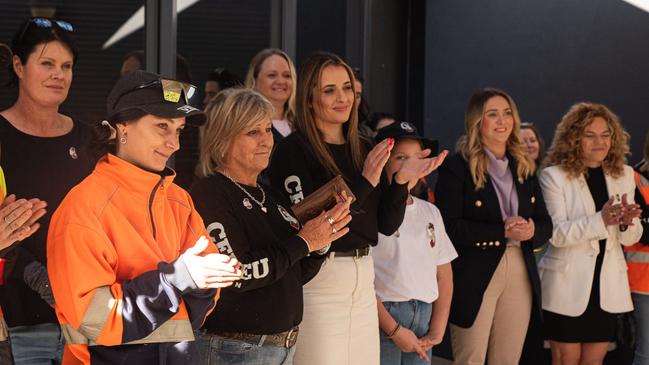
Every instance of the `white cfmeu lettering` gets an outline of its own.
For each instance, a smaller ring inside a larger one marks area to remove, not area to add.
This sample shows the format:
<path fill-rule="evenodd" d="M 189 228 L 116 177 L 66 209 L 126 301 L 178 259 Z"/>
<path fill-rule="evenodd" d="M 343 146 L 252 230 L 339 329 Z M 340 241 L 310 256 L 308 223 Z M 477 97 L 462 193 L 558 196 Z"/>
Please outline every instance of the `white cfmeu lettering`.
<path fill-rule="evenodd" d="M 228 239 L 223 225 L 218 222 L 214 222 L 209 225 L 206 228 L 211 237 L 214 241 L 220 253 L 235 258 L 235 256 Z M 242 280 L 260 279 L 269 275 L 269 258 L 263 258 L 249 263 L 241 263 L 242 273 Z M 235 283 L 235 287 L 241 287 L 241 283 Z"/>
<path fill-rule="evenodd" d="M 269 275 L 269 261 L 267 257 L 262 259 L 258 260 L 251 263 L 243 264 L 242 267 L 242 280 L 261 279 Z"/>
<path fill-rule="evenodd" d="M 219 253 L 230 256 L 231 258 L 235 258 L 233 251 L 226 235 L 224 226 L 218 222 L 213 222 L 206 227 L 206 229 L 210 235 L 210 236 L 216 244 Z"/>
<path fill-rule="evenodd" d="M 299 178 L 295 175 L 291 175 L 285 179 L 284 185 L 286 190 L 289 194 L 289 197 L 292 203 L 294 204 L 304 199 L 304 196 L 302 191 L 301 182 Z"/>

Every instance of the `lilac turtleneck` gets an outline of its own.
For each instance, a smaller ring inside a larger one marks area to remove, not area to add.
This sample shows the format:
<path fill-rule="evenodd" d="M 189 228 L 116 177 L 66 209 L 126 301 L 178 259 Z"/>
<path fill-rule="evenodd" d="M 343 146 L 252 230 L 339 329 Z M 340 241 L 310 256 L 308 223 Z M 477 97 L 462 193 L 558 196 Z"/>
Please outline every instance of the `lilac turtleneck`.
<path fill-rule="evenodd" d="M 518 215 L 518 198 L 511 171 L 509 168 L 509 162 L 506 156 L 501 159 L 497 159 L 489 149 L 484 149 L 489 160 L 487 171 L 498 198 L 501 214 L 503 221 L 507 218 Z M 507 244 L 520 246 L 520 241 L 508 239 Z"/>

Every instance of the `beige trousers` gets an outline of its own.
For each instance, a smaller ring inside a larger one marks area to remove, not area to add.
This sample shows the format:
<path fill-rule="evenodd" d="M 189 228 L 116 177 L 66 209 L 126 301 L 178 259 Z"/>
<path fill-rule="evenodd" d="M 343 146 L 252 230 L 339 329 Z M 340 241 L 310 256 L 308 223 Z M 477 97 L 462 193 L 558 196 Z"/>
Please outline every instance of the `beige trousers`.
<path fill-rule="evenodd" d="M 318 274 L 304 286 L 304 313 L 299 332 L 294 360 L 294 365 L 378 365 L 380 361 L 380 354 L 378 318 L 374 285 L 374 270 L 372 257 L 366 256 L 361 258 L 341 257 L 328 258 Z"/>
<path fill-rule="evenodd" d="M 484 294 L 482 303 L 473 326 L 469 328 L 463 328 L 450 324 L 454 360 L 454 364 L 463 365 L 484 365 L 487 358 L 487 365 L 518 365 L 527 331 L 532 307 L 532 289 L 520 247 L 508 246 Z"/>

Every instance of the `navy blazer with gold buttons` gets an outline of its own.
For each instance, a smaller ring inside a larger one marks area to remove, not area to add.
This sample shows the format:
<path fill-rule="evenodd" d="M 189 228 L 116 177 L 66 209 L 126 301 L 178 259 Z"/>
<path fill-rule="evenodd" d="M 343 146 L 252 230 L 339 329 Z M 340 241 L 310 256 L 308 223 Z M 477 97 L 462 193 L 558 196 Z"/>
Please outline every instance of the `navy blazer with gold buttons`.
<path fill-rule="evenodd" d="M 441 211 L 446 230 L 458 253 L 459 257 L 452 262 L 454 285 L 452 306 L 449 321 L 457 326 L 467 328 L 472 326 L 479 311 L 484 293 L 506 249 L 506 239 L 504 235 L 504 225 L 496 192 L 488 176 L 484 187 L 476 191 L 471 175 L 468 164 L 459 153 L 448 158 L 439 169 L 439 175 L 435 190 L 436 204 Z M 526 219 L 531 217 L 535 224 L 535 233 L 532 239 L 520 243 L 533 292 L 533 309 L 540 317 L 541 313 L 541 301 L 540 282 L 533 250 L 547 242 L 552 233 L 552 223 L 545 206 L 542 193 L 535 174 L 525 179 L 518 179 L 516 171 L 517 165 L 514 158 L 508 154 L 509 164 L 519 201 L 518 215 Z"/>

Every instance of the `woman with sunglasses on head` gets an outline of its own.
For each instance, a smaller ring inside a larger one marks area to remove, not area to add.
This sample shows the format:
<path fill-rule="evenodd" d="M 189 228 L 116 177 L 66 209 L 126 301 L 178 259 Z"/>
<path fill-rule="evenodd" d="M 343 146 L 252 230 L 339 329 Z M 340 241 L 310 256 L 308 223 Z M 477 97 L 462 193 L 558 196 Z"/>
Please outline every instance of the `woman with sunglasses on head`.
<path fill-rule="evenodd" d="M 254 89 L 265 97 L 270 101 L 274 108 L 272 119 L 273 129 L 273 137 L 276 144 L 294 131 L 295 115 L 296 75 L 295 67 L 290 57 L 284 52 L 275 48 L 269 48 L 261 51 L 254 56 L 251 61 L 249 66 L 245 81 L 245 86 Z"/>
<path fill-rule="evenodd" d="M 73 30 L 70 24 L 62 21 L 43 18 L 32 18 L 21 26 L 12 40 L 13 56 L 9 71 L 17 88 L 18 96 L 15 104 L 0 113 L 0 163 L 5 170 L 7 183 L 13 193 L 19 196 L 37 197 L 48 203 L 48 212 L 41 221 L 43 227 L 8 253 L 4 267 L 3 284 L 0 288 L 0 301 L 9 329 L 16 364 L 39 364 L 59 361 L 62 348 L 62 337 L 53 308 L 54 303 L 46 270 L 46 236 L 51 215 L 70 188 L 77 184 L 91 171 L 94 161 L 82 151 L 90 136 L 90 129 L 59 112 L 59 106 L 66 100 L 72 80 L 73 68 L 78 55 L 71 37 Z"/>
<path fill-rule="evenodd" d="M 454 288 L 450 317 L 450 330 L 455 364 L 518 365 L 531 317 L 541 318 L 539 277 L 533 251 L 550 237 L 552 225 L 543 201 L 541 190 L 534 172 L 534 162 L 528 158 L 519 136 L 520 119 L 516 105 L 511 97 L 501 89 L 485 88 L 473 94 L 467 106 L 464 119 L 465 137 L 458 141 L 459 152 L 450 158 L 440 170 L 435 193 L 447 232 L 459 255 L 452 263 Z"/>
<path fill-rule="evenodd" d="M 427 175 L 442 163 L 445 153 L 436 158 L 426 158 L 431 151 L 426 150 L 400 167 L 389 184 L 382 173 L 394 142 L 388 138 L 371 149 L 368 142 L 359 138 L 352 69 L 339 57 L 329 53 L 314 53 L 303 64 L 298 80 L 296 132 L 285 139 L 278 146 L 271 163 L 269 176 L 274 187 L 284 193 L 293 203 L 297 203 L 338 175 L 342 175 L 358 200 L 351 205 L 351 213 L 355 215 L 349 226 L 351 232 L 332 243 L 331 250 L 320 271 L 304 288 L 304 319 L 300 329 L 295 360 L 296 364 L 379 364 L 378 316 L 373 282 L 374 276 L 372 259 L 368 255 L 370 246 L 376 245 L 379 232 L 389 235 L 395 232 L 403 220 L 408 192 L 408 183 Z"/>
<path fill-rule="evenodd" d="M 100 158 L 93 172 L 69 193 L 54 214 L 48 236 L 48 269 L 56 302 L 56 312 L 65 336 L 64 363 L 75 364 L 107 363 L 116 364 L 187 364 L 196 362 L 193 331 L 199 328 L 207 315 L 214 307 L 218 288 L 229 286 L 241 277 L 238 261 L 216 252 L 188 193 L 172 182 L 176 173 L 165 165 L 170 156 L 179 149 L 179 135 L 186 124 L 200 125 L 206 120 L 203 112 L 187 104 L 187 92 L 193 87 L 177 81 L 161 79 L 158 75 L 142 71 L 135 71 L 122 77 L 112 89 L 107 102 L 107 120 L 95 126 L 90 148 Z"/>

